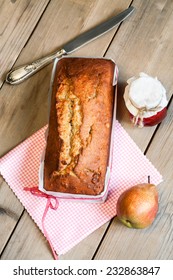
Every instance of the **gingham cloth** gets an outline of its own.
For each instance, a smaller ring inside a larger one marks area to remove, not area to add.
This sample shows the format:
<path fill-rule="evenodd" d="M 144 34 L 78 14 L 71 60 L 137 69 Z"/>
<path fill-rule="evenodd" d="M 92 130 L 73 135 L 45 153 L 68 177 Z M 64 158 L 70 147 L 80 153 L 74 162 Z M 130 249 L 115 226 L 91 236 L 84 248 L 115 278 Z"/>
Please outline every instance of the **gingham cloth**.
<path fill-rule="evenodd" d="M 95 230 L 111 219 L 116 215 L 116 203 L 120 194 L 128 188 L 135 184 L 140 183 L 147 182 L 149 175 L 151 179 L 151 183 L 158 185 L 162 180 L 162 176 L 145 156 L 123 128 L 117 120 L 114 125 L 114 134 L 113 157 L 109 194 L 105 203 L 100 204 L 81 202 L 77 202 L 66 200 L 59 200 L 59 206 L 57 210 L 49 210 L 45 219 L 45 225 L 47 233 L 55 251 L 60 255 L 65 253 Z M 0 159 L 0 172 L 6 181 L 43 233 L 42 222 L 41 222 L 46 205 L 47 199 L 44 197 L 38 197 L 34 196 L 29 192 L 24 191 L 24 187 L 32 187 L 38 185 L 38 173 L 40 162 L 40 158 L 45 145 L 45 126 L 33 135 L 8 153 L 4 157 Z"/>

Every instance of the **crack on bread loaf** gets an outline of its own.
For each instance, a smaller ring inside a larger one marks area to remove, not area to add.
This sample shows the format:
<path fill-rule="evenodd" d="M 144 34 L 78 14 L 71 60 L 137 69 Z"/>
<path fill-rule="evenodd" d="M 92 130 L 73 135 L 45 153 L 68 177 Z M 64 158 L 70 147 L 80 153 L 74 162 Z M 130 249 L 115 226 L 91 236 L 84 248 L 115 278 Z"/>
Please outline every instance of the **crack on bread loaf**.
<path fill-rule="evenodd" d="M 82 142 L 80 136 L 80 128 L 82 124 L 82 111 L 80 99 L 74 94 L 73 84 L 69 78 L 65 78 L 61 83 L 56 94 L 56 101 L 57 123 L 58 133 L 62 143 L 59 158 L 59 169 L 53 172 L 53 176 L 71 174 L 72 176 L 76 176 L 73 170 L 77 164 L 79 155 L 81 151 L 82 147 Z"/>

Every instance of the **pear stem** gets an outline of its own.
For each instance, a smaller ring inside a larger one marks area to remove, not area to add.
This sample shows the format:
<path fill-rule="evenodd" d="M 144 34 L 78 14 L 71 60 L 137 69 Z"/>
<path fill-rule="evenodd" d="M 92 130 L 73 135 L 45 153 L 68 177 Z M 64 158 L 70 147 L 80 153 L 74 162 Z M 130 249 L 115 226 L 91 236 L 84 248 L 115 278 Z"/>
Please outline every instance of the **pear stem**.
<path fill-rule="evenodd" d="M 148 176 L 148 182 L 150 185 L 150 176 Z"/>

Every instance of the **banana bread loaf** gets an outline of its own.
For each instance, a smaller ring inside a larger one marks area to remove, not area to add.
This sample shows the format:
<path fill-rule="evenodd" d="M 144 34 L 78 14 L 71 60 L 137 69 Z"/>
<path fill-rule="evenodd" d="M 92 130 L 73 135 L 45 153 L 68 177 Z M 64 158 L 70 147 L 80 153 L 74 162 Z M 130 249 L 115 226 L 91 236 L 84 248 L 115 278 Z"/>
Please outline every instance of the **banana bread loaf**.
<path fill-rule="evenodd" d="M 44 163 L 44 189 L 48 191 L 76 194 L 97 195 L 103 191 L 104 187 L 105 177 L 109 156 L 110 141 L 114 99 L 114 92 L 113 81 L 115 64 L 111 60 L 92 58 L 63 58 L 57 63 L 56 70 L 52 91 L 47 141 Z"/>

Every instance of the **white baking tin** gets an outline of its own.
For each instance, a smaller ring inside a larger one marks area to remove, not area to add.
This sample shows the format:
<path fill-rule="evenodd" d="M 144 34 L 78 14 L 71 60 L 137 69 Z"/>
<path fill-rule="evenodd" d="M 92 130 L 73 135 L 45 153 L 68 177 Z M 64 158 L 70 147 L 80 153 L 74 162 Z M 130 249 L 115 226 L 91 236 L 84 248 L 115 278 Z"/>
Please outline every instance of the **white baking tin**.
<path fill-rule="evenodd" d="M 115 65 L 114 75 L 113 80 L 113 86 L 115 86 L 114 111 L 113 109 L 113 113 L 112 128 L 111 134 L 110 147 L 109 160 L 106 173 L 105 180 L 104 189 L 102 193 L 98 195 L 88 195 L 78 194 L 64 193 L 58 192 L 48 191 L 44 189 L 44 166 L 45 148 L 42 154 L 41 159 L 39 171 L 39 190 L 49 195 L 57 197 L 61 199 L 66 199 L 76 201 L 83 201 L 88 202 L 101 203 L 105 201 L 109 190 L 109 186 L 112 167 L 113 142 L 114 138 L 114 124 L 116 120 L 116 113 L 117 93 L 117 87 L 118 73 L 118 69 L 116 65 L 114 61 L 113 62 Z M 53 66 L 50 84 L 49 95 L 49 115 L 50 113 L 50 108 L 52 91 L 53 85 L 56 69 L 57 64 L 60 59 L 56 59 Z M 49 128 L 48 128 L 45 133 L 45 137 L 47 140 L 47 133 Z M 106 58 L 101 58 L 104 59 Z"/>

